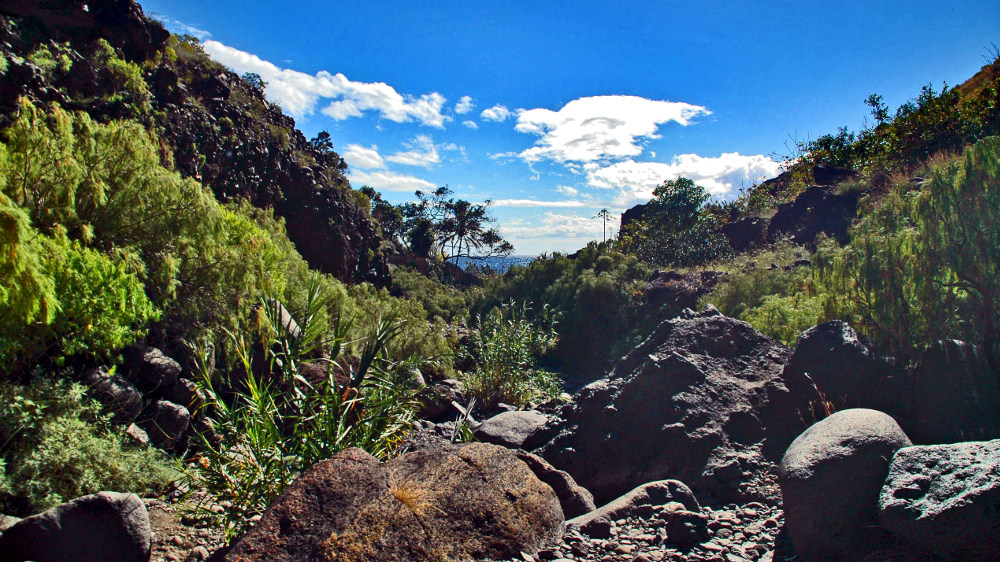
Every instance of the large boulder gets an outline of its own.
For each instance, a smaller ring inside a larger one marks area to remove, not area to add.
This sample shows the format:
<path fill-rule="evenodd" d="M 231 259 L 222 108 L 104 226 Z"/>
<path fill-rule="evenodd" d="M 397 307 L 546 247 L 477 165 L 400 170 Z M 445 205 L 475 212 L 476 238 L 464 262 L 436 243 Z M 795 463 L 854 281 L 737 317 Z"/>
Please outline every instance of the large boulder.
<path fill-rule="evenodd" d="M 538 479 L 550 486 L 558 497 L 566 518 L 572 518 L 593 511 L 596 507 L 591 493 L 583 487 L 578 485 L 568 473 L 557 469 L 540 457 L 522 450 L 518 450 L 514 452 L 518 458 L 525 463 Z"/>
<path fill-rule="evenodd" d="M 852 408 L 867 408 L 882 411 L 892 415 L 908 432 L 913 426 L 908 423 L 912 392 L 906 374 L 887 359 L 875 354 L 860 335 L 844 321 L 833 321 L 814 326 L 801 335 L 780 379 L 768 385 L 769 405 L 760 415 L 772 425 L 768 453 L 783 453 L 792 440 L 810 424 L 827 416 L 832 412 Z M 790 412 L 794 412 L 800 423 L 788 417 Z"/>
<path fill-rule="evenodd" d="M 1000 439 L 986 442 L 970 442 L 930 446 L 917 446 L 900 449 L 892 459 L 888 475 L 879 498 L 879 517 L 882 525 L 896 536 L 949 560 L 1000 560 Z"/>
<path fill-rule="evenodd" d="M 979 349 L 975 346 L 961 341 L 937 341 L 922 354 L 912 376 L 912 423 L 904 426 L 915 443 L 926 444 L 956 443 L 960 441 L 987 440 L 1000 437 L 1000 385 Z"/>
<path fill-rule="evenodd" d="M 575 480 L 592 492 L 598 502 L 607 502 L 644 483 L 669 478 L 679 479 L 699 490 L 703 483 L 715 486 L 719 480 L 708 469 L 740 451 L 752 450 L 767 434 L 756 414 L 766 400 L 765 383 L 778 377 L 789 353 L 785 346 L 755 331 L 750 325 L 708 309 L 701 314 L 662 322 L 648 339 L 621 360 L 611 374 L 583 388 L 570 403 L 560 409 L 555 419 L 525 442 L 525 449 L 531 449 L 555 466 L 570 473 Z M 761 487 L 743 487 L 734 480 L 731 486 L 720 486 L 710 491 L 724 500 L 768 499 L 755 495 Z M 760 456 L 746 455 L 737 476 L 742 483 L 751 481 L 750 473 L 764 473 L 773 466 Z"/>
<path fill-rule="evenodd" d="M 148 513 L 141 499 L 133 493 L 102 492 L 81 497 L 37 515 L 19 521 L 0 534 L 0 562 L 19 562 L 30 560 L 37 562 L 61 562 L 71 560 L 83 562 L 93 562 L 113 560 L 117 562 L 144 562 L 149 559 L 151 546 L 151 528 Z"/>
<path fill-rule="evenodd" d="M 786 525 L 796 549 L 803 560 L 859 560 L 886 540 L 885 531 L 879 526 L 877 505 L 881 489 L 889 470 L 889 462 L 896 450 L 912 445 L 900 426 L 888 414 L 868 409 L 849 409 L 836 413 L 812 426 L 792 443 L 781 462 L 778 474 L 783 496 Z"/>
<path fill-rule="evenodd" d="M 723 225 L 720 229 L 721 233 L 725 236 L 731 247 L 737 252 L 744 252 L 765 243 L 769 219 L 761 217 L 745 217 L 743 218 Z"/>
<path fill-rule="evenodd" d="M 509 411 L 501 413 L 484 421 L 474 431 L 475 437 L 481 441 L 495 444 L 510 448 L 520 448 L 527 437 L 547 423 L 548 417 L 534 410 L 526 411 Z"/>
<path fill-rule="evenodd" d="M 226 559 L 231 561 L 376 560 L 508 559 L 553 544 L 561 538 L 565 520 L 558 499 L 550 487 L 539 481 L 511 450 L 488 444 L 477 443 L 465 445 L 443 445 L 410 452 L 383 464 L 359 449 L 349 449 L 313 466 L 288 487 L 266 512 L 260 522 L 234 544 Z"/>
<path fill-rule="evenodd" d="M 143 395 L 128 381 L 119 375 L 110 376 L 106 367 L 98 367 L 85 372 L 81 380 L 88 388 L 88 394 L 102 404 L 105 410 L 112 413 L 112 422 L 120 424 L 129 424 L 137 418 L 143 409 Z"/>

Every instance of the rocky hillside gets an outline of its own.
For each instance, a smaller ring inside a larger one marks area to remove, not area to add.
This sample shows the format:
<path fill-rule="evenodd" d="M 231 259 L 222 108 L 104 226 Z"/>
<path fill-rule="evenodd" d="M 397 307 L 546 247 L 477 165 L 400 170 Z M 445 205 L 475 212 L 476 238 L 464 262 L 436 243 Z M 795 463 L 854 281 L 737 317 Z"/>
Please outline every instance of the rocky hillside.
<path fill-rule="evenodd" d="M 260 84 L 247 81 L 209 59 L 195 42 L 172 36 L 157 22 L 146 19 L 140 6 L 131 0 L 57 1 L 13 0 L 0 6 L 0 123 L 8 125 L 22 95 L 37 103 L 58 102 L 63 108 L 84 111 L 99 121 L 126 119 L 138 121 L 161 138 L 163 163 L 209 186 L 221 201 L 244 199 L 285 219 L 288 236 L 313 267 L 346 282 L 369 281 L 384 285 L 388 280 L 388 266 L 382 251 L 383 242 L 376 224 L 369 218 L 366 201 L 353 191 L 344 173 L 346 165 L 328 143 L 308 141 L 279 107 L 266 101 Z"/>

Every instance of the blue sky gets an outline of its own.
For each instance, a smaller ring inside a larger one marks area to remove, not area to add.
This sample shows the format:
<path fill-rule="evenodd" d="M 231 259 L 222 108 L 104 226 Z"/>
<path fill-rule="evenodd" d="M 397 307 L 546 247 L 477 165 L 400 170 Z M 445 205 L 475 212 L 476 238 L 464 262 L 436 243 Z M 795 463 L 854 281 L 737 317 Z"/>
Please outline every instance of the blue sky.
<path fill-rule="evenodd" d="M 394 203 L 413 199 L 413 190 L 449 185 L 459 197 L 475 201 L 491 200 L 502 232 L 521 254 L 574 250 L 603 235 L 603 223 L 593 216 L 603 207 L 616 213 L 648 199 L 655 185 L 682 175 L 694 179 L 720 199 L 733 198 L 741 187 L 777 174 L 790 145 L 845 127 L 860 129 L 868 112 L 862 100 L 875 91 L 893 108 L 918 94 L 922 85 L 958 84 L 976 72 L 993 44 L 1000 44 L 1000 10 L 995 2 L 673 2 L 520 1 L 470 2 L 238 2 L 227 0 L 146 0 L 142 8 L 165 22 L 172 32 L 197 34 L 212 57 L 239 72 L 257 72 L 268 84 L 267 95 L 293 117 L 307 137 L 328 130 L 337 151 L 349 162 L 353 186 L 372 185 Z"/>

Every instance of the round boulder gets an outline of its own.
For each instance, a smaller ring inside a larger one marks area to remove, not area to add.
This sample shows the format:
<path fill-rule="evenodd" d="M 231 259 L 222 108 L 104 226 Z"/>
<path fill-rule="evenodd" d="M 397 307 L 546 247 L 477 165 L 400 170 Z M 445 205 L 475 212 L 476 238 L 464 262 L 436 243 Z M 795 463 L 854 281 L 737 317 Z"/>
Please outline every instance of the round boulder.
<path fill-rule="evenodd" d="M 123 562 L 144 562 L 149 559 L 151 546 L 151 527 L 148 513 L 141 499 L 134 494 L 102 492 L 81 497 L 37 515 L 19 521 L 0 535 L 0 560 L 7 562 L 31 560 L 39 562 L 51 562 L 71 560 L 113 560 Z"/>
<path fill-rule="evenodd" d="M 896 450 L 912 445 L 909 439 L 893 418 L 881 412 L 865 409 L 849 409 L 837 413 L 813 425 L 792 442 L 780 463 L 779 478 L 783 496 L 786 524 L 796 549 L 803 560 L 858 560 L 882 543 L 886 535 L 878 520 L 879 495 L 889 469 L 889 462 Z"/>
<path fill-rule="evenodd" d="M 534 410 L 526 411 L 510 411 L 501 413 L 486 420 L 475 430 L 474 435 L 481 441 L 511 448 L 520 448 L 528 437 L 547 423 L 548 418 L 539 412 Z"/>

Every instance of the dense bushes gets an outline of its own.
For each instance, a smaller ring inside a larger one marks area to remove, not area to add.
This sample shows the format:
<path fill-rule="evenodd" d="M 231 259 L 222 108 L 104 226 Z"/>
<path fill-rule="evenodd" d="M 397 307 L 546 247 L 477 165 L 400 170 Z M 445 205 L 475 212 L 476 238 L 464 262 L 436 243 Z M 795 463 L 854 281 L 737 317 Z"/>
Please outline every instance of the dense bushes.
<path fill-rule="evenodd" d="M 100 412 L 100 405 L 84 397 L 82 386 L 58 379 L 44 377 L 36 379 L 29 387 L 0 382 L 0 512 L 19 515 L 28 515 L 80 496 L 105 490 L 131 491 L 141 493 L 165 482 L 175 475 L 156 450 L 128 448 L 123 443 L 119 428 L 114 428 Z"/>
<path fill-rule="evenodd" d="M 604 374 L 611 361 L 624 354 L 661 321 L 680 311 L 670 309 L 672 305 L 647 300 L 643 291 L 653 269 L 635 257 L 616 251 L 609 245 L 594 242 L 571 256 L 559 254 L 537 259 L 527 266 L 510 268 L 504 275 L 488 279 L 472 307 L 472 313 L 481 314 L 502 302 L 533 303 L 536 315 L 547 306 L 560 324 L 560 336 L 554 348 L 544 360 L 546 364 L 563 372 L 566 376 L 592 380 Z"/>
<path fill-rule="evenodd" d="M 731 252 L 727 239 L 716 231 L 717 221 L 707 206 L 710 195 L 701 187 L 685 177 L 665 182 L 654 190 L 652 199 L 643 209 L 641 218 L 624 224 L 617 240 L 617 250 L 633 255 L 647 262 L 661 266 L 672 266 L 681 267 L 705 263 L 709 261 L 727 257 Z"/>
<path fill-rule="evenodd" d="M 538 319 L 534 321 L 528 319 L 528 304 L 503 303 L 482 317 L 476 317 L 473 326 L 470 349 L 475 368 L 463 378 L 467 392 L 489 411 L 501 402 L 517 406 L 524 406 L 545 401 L 556 396 L 560 390 L 560 384 L 556 375 L 538 367 L 538 358 L 551 348 L 556 340 L 555 323 L 546 307 L 542 308 Z"/>
<path fill-rule="evenodd" d="M 261 294 L 281 299 L 295 310 L 303 301 L 309 278 L 316 277 L 285 235 L 283 224 L 268 212 L 243 203 L 220 205 L 204 187 L 160 166 L 157 141 L 137 124 L 125 122 L 98 124 L 82 113 L 69 113 L 54 105 L 45 111 L 22 101 L 18 118 L 5 133 L 0 149 L 0 234 L 5 250 L 0 253 L 0 371 L 22 372 L 36 362 L 81 353 L 104 358 L 144 333 L 149 321 L 160 318 L 153 326 L 158 333 L 190 338 L 220 336 L 222 329 L 235 330 L 241 318 Z M 407 321 L 406 352 L 440 355 L 448 350 L 442 336 L 426 324 L 426 314 L 419 304 L 393 298 L 368 286 L 346 287 L 329 277 L 321 281 L 341 297 L 336 306 L 350 318 L 359 317 L 356 334 L 370 328 L 365 319 L 393 313 Z"/>
<path fill-rule="evenodd" d="M 1000 154 L 1000 138 L 991 137 L 969 147 L 961 158 L 931 170 L 927 180 L 918 185 L 902 182 L 852 229 L 851 242 L 843 248 L 828 246 L 817 254 L 818 276 L 830 291 L 825 303 L 825 316 L 849 319 L 887 351 L 904 358 L 912 357 L 919 347 L 940 338 L 957 338 L 981 342 L 995 368 L 996 363 L 1000 281 Z"/>

